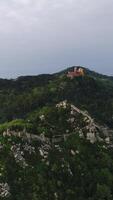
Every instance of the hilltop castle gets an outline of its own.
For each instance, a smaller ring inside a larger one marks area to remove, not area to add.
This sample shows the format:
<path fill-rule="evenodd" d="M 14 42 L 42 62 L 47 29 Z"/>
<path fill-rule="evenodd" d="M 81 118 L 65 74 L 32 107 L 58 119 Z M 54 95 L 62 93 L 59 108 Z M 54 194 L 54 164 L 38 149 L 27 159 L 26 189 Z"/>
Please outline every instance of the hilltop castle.
<path fill-rule="evenodd" d="M 84 74 L 84 69 L 80 67 L 75 67 L 73 71 L 69 71 L 67 74 L 67 78 L 68 77 L 72 79 L 75 77 L 77 77 L 84 76 L 85 72 Z"/>

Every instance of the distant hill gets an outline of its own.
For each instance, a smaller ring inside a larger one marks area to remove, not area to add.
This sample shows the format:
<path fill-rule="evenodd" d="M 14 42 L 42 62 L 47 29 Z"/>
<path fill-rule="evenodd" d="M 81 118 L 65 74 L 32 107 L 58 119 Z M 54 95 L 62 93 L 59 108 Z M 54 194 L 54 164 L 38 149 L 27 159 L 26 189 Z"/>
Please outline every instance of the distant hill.
<path fill-rule="evenodd" d="M 46 74 L 35 76 L 24 76 L 20 77 L 15 80 L 0 79 L 0 199 L 7 200 L 93 200 L 113 200 L 113 77 L 102 75 L 83 67 L 85 75 L 71 78 L 67 77 L 68 71 L 74 71 L 72 67 L 51 75 Z"/>
<path fill-rule="evenodd" d="M 113 119 L 112 115 L 113 109 L 113 78 L 108 76 L 102 75 L 84 68 L 85 72 L 85 77 L 78 77 L 72 80 L 66 77 L 66 73 L 71 70 L 73 70 L 73 67 L 52 75 L 47 75 L 49 74 L 34 76 L 28 76 L 20 77 L 15 80 L 0 79 L 0 123 L 11 120 L 20 118 L 25 119 L 27 115 L 43 106 L 47 105 L 51 105 L 55 104 L 60 101 L 67 100 L 77 106 L 84 110 L 88 110 L 89 113 L 98 121 L 103 124 L 107 124 L 109 127 L 113 127 Z"/>

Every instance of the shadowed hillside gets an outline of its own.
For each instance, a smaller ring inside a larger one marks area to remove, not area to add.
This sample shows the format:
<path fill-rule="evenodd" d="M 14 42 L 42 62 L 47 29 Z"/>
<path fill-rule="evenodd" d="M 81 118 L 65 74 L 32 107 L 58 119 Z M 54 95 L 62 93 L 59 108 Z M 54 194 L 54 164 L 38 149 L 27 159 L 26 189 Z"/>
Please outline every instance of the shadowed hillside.
<path fill-rule="evenodd" d="M 101 123 L 105 123 L 110 127 L 112 127 L 113 121 L 112 115 L 113 107 L 113 82 L 111 77 L 101 75 L 97 73 L 91 71 L 85 68 L 85 77 L 77 77 L 72 80 L 66 77 L 67 71 L 74 69 L 72 68 L 66 70 L 56 74 L 50 75 L 44 75 L 24 77 L 20 77 L 15 80 L 7 80 L 1 79 L 0 82 L 0 122 L 2 123 L 6 121 L 10 121 L 14 119 L 22 118 L 26 118 L 29 113 L 34 111 L 45 105 L 52 105 L 63 100 L 67 100 L 84 110 L 88 110 L 88 111 L 95 119 Z"/>
<path fill-rule="evenodd" d="M 0 79 L 0 199 L 7 200 L 82 200 L 113 200 L 113 112 L 113 82 L 112 77 L 105 76 L 91 71 L 82 67 L 84 75 L 73 73 L 73 67 L 52 75 L 46 75 L 19 77 L 15 80 Z M 72 72 L 70 77 L 66 77 L 68 72 Z"/>

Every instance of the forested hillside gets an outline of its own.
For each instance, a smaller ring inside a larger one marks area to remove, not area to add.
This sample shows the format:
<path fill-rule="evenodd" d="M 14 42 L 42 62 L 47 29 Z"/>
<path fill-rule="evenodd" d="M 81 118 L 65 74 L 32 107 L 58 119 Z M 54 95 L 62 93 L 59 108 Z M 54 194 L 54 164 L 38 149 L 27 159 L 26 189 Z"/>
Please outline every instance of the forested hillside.
<path fill-rule="evenodd" d="M 15 80 L 8 80 L 0 79 L 0 199 L 7 200 L 93 200 L 113 200 L 113 78 L 99 74 L 83 68 L 85 73 L 84 76 L 76 77 L 72 79 L 67 76 L 67 72 L 73 70 L 73 67 L 52 75 L 45 75 L 20 77 Z"/>
<path fill-rule="evenodd" d="M 0 122 L 2 123 L 16 119 L 24 119 L 28 118 L 28 115 L 43 107 L 44 106 L 53 105 L 63 100 L 67 100 L 80 108 L 89 112 L 95 119 L 101 123 L 106 123 L 109 127 L 113 127 L 113 115 L 112 117 L 113 109 L 113 82 L 112 77 L 107 77 L 85 69 L 85 77 L 78 77 L 72 80 L 66 77 L 67 71 L 71 70 L 71 68 L 57 74 L 49 75 L 41 75 L 33 77 L 34 76 L 25 77 L 21 77 L 15 80 L 7 80 L 1 79 L 0 82 Z"/>

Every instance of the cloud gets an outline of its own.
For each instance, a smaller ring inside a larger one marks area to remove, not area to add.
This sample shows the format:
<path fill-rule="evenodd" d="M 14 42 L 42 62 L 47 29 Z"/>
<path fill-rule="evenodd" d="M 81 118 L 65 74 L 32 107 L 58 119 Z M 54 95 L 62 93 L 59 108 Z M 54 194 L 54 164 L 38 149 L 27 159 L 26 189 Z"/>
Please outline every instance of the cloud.
<path fill-rule="evenodd" d="M 1 0 L 0 3 L 0 64 L 0 70 L 1 76 L 8 76 L 25 73 L 26 74 L 31 74 L 45 72 L 49 71 L 50 72 L 60 69 L 60 66 L 64 67 L 66 65 L 80 64 L 84 65 L 93 66 L 99 71 L 113 73 L 112 67 L 113 61 L 112 55 L 113 47 L 113 29 L 112 25 L 113 15 L 113 0 L 97 0 L 93 1 L 89 0 Z M 108 62 L 109 66 L 106 66 Z"/>

